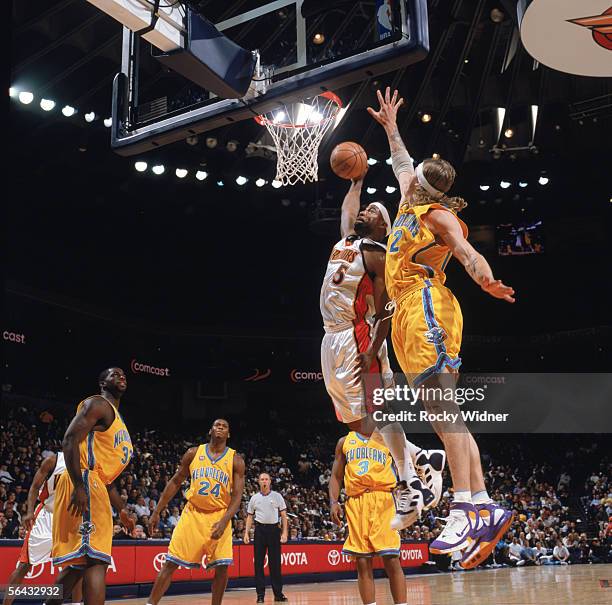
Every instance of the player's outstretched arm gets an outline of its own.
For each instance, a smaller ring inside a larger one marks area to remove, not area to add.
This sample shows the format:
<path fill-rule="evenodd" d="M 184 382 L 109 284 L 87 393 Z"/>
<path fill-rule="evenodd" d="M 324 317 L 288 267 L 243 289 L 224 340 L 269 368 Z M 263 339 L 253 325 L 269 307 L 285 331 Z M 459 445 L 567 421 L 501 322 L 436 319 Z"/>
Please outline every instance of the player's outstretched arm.
<path fill-rule="evenodd" d="M 57 460 L 57 454 L 53 454 L 45 458 L 34 476 L 28 492 L 27 501 L 27 512 L 22 516 L 21 521 L 22 526 L 28 531 L 32 528 L 34 520 L 34 514 L 39 493 L 44 483 L 49 477 L 55 467 Z"/>
<path fill-rule="evenodd" d="M 160 515 L 170 501 L 180 489 L 183 483 L 190 475 L 189 467 L 195 456 L 198 448 L 194 447 L 188 449 L 182 458 L 179 467 L 164 489 L 161 495 L 154 511 L 149 520 L 149 524 L 150 534 L 152 535 L 154 528 L 158 525 Z"/>
<path fill-rule="evenodd" d="M 360 209 L 360 202 L 363 183 L 364 178 L 350 180 L 352 181 L 349 189 L 344 198 L 341 210 L 341 237 L 344 238 L 354 233 L 354 224 Z"/>
<path fill-rule="evenodd" d="M 68 508 L 72 515 L 81 516 L 88 508 L 88 498 L 81 473 L 79 445 L 91 431 L 95 430 L 96 426 L 107 428 L 112 421 L 110 417 L 110 406 L 102 396 L 94 396 L 85 400 L 79 411 L 73 419 L 67 429 L 63 439 L 62 446 L 67 470 L 73 484 L 74 488 Z"/>
<path fill-rule="evenodd" d="M 245 466 L 244 459 L 239 455 L 235 453 L 233 461 L 233 483 L 230 503 L 226 512 L 219 521 L 213 524 L 211 536 L 214 539 L 220 539 L 226 526 L 237 512 L 240 508 L 245 482 Z"/>
<path fill-rule="evenodd" d="M 386 290 L 385 281 L 385 251 L 378 250 L 363 250 L 366 265 L 370 273 L 374 273 L 373 284 L 373 294 L 375 309 L 374 324 L 371 341 L 368 349 L 364 352 L 359 354 L 359 371 L 363 374 L 367 374 L 370 370 L 373 361 L 387 337 L 389 332 L 391 312 L 389 309 L 389 298 Z"/>
<path fill-rule="evenodd" d="M 425 223 L 432 233 L 444 241 L 453 255 L 464 267 L 469 276 L 486 292 L 496 298 L 502 299 L 510 303 L 515 303 L 514 290 L 510 287 L 505 285 L 499 280 L 494 279 L 491 268 L 485 258 L 479 253 L 474 248 L 465 238 L 458 220 L 450 211 L 433 208 L 424 217 Z"/>
<path fill-rule="evenodd" d="M 330 503 L 330 513 L 331 519 L 336 525 L 341 526 L 342 522 L 341 518 L 343 513 L 339 503 L 340 491 L 343 483 L 345 466 L 346 463 L 343 448 L 345 437 L 341 437 L 337 443 L 335 451 L 335 456 L 329 483 L 328 488 Z"/>
<path fill-rule="evenodd" d="M 398 91 L 394 89 L 393 96 L 388 86 L 384 95 L 377 89 L 377 95 L 380 106 L 378 112 L 368 106 L 367 111 L 384 128 L 388 138 L 390 148 L 393 170 L 399 184 L 403 201 L 407 198 L 413 182 L 416 177 L 412 160 L 400 135 L 397 124 L 397 112 L 404 102 L 403 98 L 398 98 Z"/>

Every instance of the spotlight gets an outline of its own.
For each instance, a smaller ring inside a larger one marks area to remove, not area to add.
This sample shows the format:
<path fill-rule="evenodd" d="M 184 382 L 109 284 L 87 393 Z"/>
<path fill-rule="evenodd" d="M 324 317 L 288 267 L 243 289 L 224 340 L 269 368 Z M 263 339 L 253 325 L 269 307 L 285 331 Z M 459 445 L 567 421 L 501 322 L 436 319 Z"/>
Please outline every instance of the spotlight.
<path fill-rule="evenodd" d="M 233 140 L 229 140 L 226 144 L 226 150 L 230 152 L 234 152 L 238 149 L 238 145 L 239 145 L 238 141 Z"/>
<path fill-rule="evenodd" d="M 467 57 L 465 60 L 464 58 L 464 63 L 467 64 L 469 63 L 469 59 Z"/>
<path fill-rule="evenodd" d="M 391 186 L 387 186 L 385 190 L 387 194 L 391 194 L 395 192 L 396 191 L 396 187 Z"/>
<path fill-rule="evenodd" d="M 373 158 L 368 158 L 367 163 L 368 165 L 372 166 L 378 163 L 378 160 L 377 160 Z"/>
<path fill-rule="evenodd" d="M 387 165 L 392 165 L 392 158 L 390 157 L 388 157 L 385 161 Z"/>
<path fill-rule="evenodd" d="M 89 112 L 84 115 L 85 121 L 89 123 L 93 122 L 95 118 L 95 113 L 93 112 Z"/>
<path fill-rule="evenodd" d="M 478 142 L 478 147 L 482 149 L 483 148 L 486 146 L 486 142 L 485 140 L 481 138 Z"/>
<path fill-rule="evenodd" d="M 164 173 L 165 169 L 164 165 L 156 165 L 152 167 L 153 174 L 160 175 Z"/>
<path fill-rule="evenodd" d="M 538 181 L 540 185 L 544 185 L 548 184 L 549 180 L 548 177 L 542 176 L 540 176 Z"/>
<path fill-rule="evenodd" d="M 240 186 L 244 185 L 248 180 L 247 178 L 241 175 L 239 175 L 236 179 L 236 183 Z"/>
<path fill-rule="evenodd" d="M 266 183 L 266 181 L 262 178 L 258 178 L 255 182 L 256 186 L 259 187 L 263 187 Z"/>
<path fill-rule="evenodd" d="M 181 168 L 177 168 L 175 171 L 175 175 L 179 178 L 185 178 L 187 175 L 189 170 Z"/>
<path fill-rule="evenodd" d="M 505 15 L 503 11 L 497 8 L 493 8 L 490 13 L 490 19 L 495 23 L 500 23 L 504 21 Z"/>
<path fill-rule="evenodd" d="M 62 113 L 65 117 L 69 117 L 73 116 L 76 112 L 76 109 L 71 106 L 67 105 L 62 108 Z"/>
<path fill-rule="evenodd" d="M 431 114 L 425 113 L 421 116 L 421 121 L 424 123 L 429 123 L 432 119 L 432 118 Z"/>
<path fill-rule="evenodd" d="M 480 190 L 484 191 L 488 191 L 490 188 L 490 186 L 488 185 L 480 185 Z"/>
<path fill-rule="evenodd" d="M 286 115 L 284 111 L 280 110 L 274 115 L 273 119 L 273 123 L 276 124 L 282 122 L 286 119 Z"/>
<path fill-rule="evenodd" d="M 502 189 L 506 189 L 510 187 L 511 183 L 506 181 L 502 181 L 500 182 L 500 186 Z"/>
<path fill-rule="evenodd" d="M 224 182 L 221 180 L 220 180 L 216 182 L 217 186 L 222 187 L 224 186 Z"/>
<path fill-rule="evenodd" d="M 440 159 L 440 155 L 437 153 L 433 153 L 432 155 L 432 159 L 436 160 Z"/>
<path fill-rule="evenodd" d="M 368 187 L 367 189 L 367 193 L 369 194 L 373 194 L 376 193 L 377 189 L 373 187 Z"/>
<path fill-rule="evenodd" d="M 41 99 L 40 103 L 40 107 L 45 111 L 50 111 L 55 107 L 56 103 L 52 100 L 45 99 Z"/>
<path fill-rule="evenodd" d="M 217 138 L 213 137 L 207 137 L 205 142 L 207 147 L 210 149 L 214 149 L 217 146 L 218 142 Z"/>
<path fill-rule="evenodd" d="M 528 186 L 528 183 L 526 182 L 519 182 L 519 187 L 524 188 Z"/>
<path fill-rule="evenodd" d="M 112 117 L 111 119 L 110 117 L 103 120 L 104 126 L 108 128 L 112 126 Z"/>
<path fill-rule="evenodd" d="M 17 92 L 16 88 L 12 87 L 9 87 L 9 97 L 13 98 L 16 97 L 18 93 Z"/>
<path fill-rule="evenodd" d="M 147 162 L 143 161 L 136 161 L 134 165 L 135 169 L 139 172 L 143 172 L 146 171 L 147 167 Z"/>
<path fill-rule="evenodd" d="M 280 188 L 282 186 L 282 182 L 275 179 L 275 180 L 272 181 L 272 187 L 276 189 Z"/>
<path fill-rule="evenodd" d="M 504 132 L 504 136 L 509 139 L 513 137 L 514 136 L 514 132 L 512 128 L 507 128 Z"/>
<path fill-rule="evenodd" d="M 205 171 L 198 170 L 196 173 L 196 179 L 202 181 L 206 179 L 208 175 L 209 174 Z"/>
<path fill-rule="evenodd" d="M 29 104 L 33 101 L 34 97 L 33 93 L 25 91 L 22 91 L 18 93 L 18 98 L 21 103 L 25 104 Z"/>
<path fill-rule="evenodd" d="M 325 40 L 325 38 L 324 34 L 320 33 L 315 33 L 312 39 L 312 42 L 317 45 L 318 45 L 322 44 Z"/>
<path fill-rule="evenodd" d="M 194 146 L 198 144 L 199 140 L 198 136 L 196 135 L 191 135 L 186 138 L 186 143 L 191 146 Z"/>

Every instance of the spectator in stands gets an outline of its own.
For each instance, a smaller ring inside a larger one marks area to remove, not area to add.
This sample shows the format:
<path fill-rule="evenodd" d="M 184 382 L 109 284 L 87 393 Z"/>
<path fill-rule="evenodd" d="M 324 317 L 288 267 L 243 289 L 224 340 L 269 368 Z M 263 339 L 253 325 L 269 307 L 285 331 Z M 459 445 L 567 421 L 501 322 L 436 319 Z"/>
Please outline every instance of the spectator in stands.
<path fill-rule="evenodd" d="M 570 563 L 570 555 L 569 551 L 566 547 L 561 540 L 557 540 L 556 545 L 553 550 L 553 557 L 555 562 L 562 565 L 566 565 Z"/>

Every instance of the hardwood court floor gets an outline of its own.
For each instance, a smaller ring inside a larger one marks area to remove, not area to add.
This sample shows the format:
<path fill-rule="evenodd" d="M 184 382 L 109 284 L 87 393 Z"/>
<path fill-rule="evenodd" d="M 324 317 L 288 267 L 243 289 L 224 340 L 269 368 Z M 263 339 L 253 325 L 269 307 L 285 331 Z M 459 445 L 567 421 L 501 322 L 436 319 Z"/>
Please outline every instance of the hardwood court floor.
<path fill-rule="evenodd" d="M 610 605 L 612 601 L 612 588 L 602 588 L 599 580 L 607 580 L 612 587 L 612 564 L 602 565 L 554 566 L 485 570 L 416 576 L 407 576 L 408 605 L 541 605 L 545 604 L 564 605 Z M 284 591 L 289 599 L 289 605 L 361 605 L 356 582 L 343 580 L 329 583 L 293 584 L 285 586 Z M 254 589 L 238 589 L 227 591 L 222 605 L 254 605 L 256 598 Z M 202 605 L 210 603 L 210 594 L 169 596 L 161 600 L 161 605 Z M 393 605 L 386 579 L 378 579 L 376 583 L 377 605 Z M 127 605 L 144 605 L 147 599 L 129 599 L 121 602 Z M 268 590 L 266 594 L 266 605 L 274 605 L 272 592 Z"/>

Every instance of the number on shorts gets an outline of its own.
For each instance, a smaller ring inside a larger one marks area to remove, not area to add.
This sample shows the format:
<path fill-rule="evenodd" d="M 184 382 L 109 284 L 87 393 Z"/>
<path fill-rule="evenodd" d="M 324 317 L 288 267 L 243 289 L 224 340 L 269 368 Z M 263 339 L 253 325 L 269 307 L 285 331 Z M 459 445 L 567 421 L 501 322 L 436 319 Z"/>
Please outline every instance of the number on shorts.
<path fill-rule="evenodd" d="M 343 282 L 346 272 L 349 268 L 348 265 L 341 265 L 332 277 L 332 281 L 335 285 L 339 285 Z"/>
<path fill-rule="evenodd" d="M 402 229 L 397 229 L 393 235 L 393 240 L 389 247 L 389 252 L 393 253 L 398 252 L 399 249 L 398 244 L 402 236 Z"/>
<path fill-rule="evenodd" d="M 362 460 L 358 465 L 359 469 L 360 469 L 357 473 L 357 475 L 361 476 L 367 473 L 369 466 L 369 461 L 367 460 Z"/>

